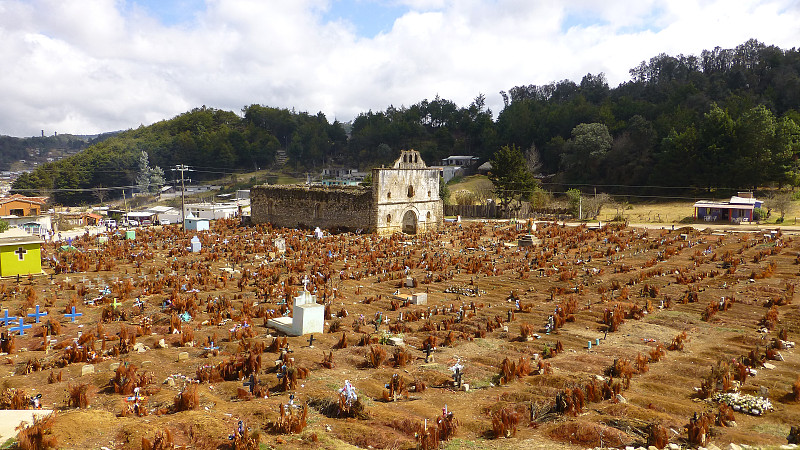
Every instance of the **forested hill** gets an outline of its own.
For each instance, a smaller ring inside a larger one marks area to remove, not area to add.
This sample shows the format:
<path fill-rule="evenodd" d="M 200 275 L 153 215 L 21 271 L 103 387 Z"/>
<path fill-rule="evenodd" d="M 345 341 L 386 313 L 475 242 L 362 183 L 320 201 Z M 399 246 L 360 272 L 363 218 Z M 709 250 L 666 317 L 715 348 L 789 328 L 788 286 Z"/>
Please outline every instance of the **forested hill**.
<path fill-rule="evenodd" d="M 325 166 L 355 166 L 363 169 L 390 162 L 401 149 L 417 148 L 430 165 L 449 155 L 476 155 L 486 160 L 503 145 L 513 144 L 539 157 L 539 172 L 564 185 L 595 185 L 600 190 L 619 192 L 641 191 L 641 186 L 670 186 L 690 189 L 714 187 L 743 188 L 769 184 L 800 184 L 800 52 L 796 49 L 785 50 L 751 40 L 733 49 L 715 49 L 689 56 L 660 54 L 630 70 L 631 80 L 611 89 L 602 75 L 587 74 L 580 82 L 565 80 L 543 85 L 518 86 L 501 93 L 506 102 L 495 121 L 481 94 L 467 107 L 438 97 L 415 104 L 362 113 L 347 127 L 320 114 L 315 115 L 259 105 L 246 106 L 240 114 L 203 107 L 159 123 L 125 132 L 93 146 L 72 158 L 42 167 L 17 181 L 15 189 L 51 190 L 56 201 L 67 204 L 96 201 L 90 192 L 71 189 L 134 185 L 141 151 L 148 152 L 151 164 L 167 169 L 176 164 L 186 164 L 218 174 L 198 172 L 194 178 L 274 166 L 278 152 L 289 157 L 283 171 L 316 172 Z"/>
<path fill-rule="evenodd" d="M 94 142 L 104 139 L 105 135 L 91 138 L 82 136 L 75 136 L 67 134 L 62 135 L 22 138 L 6 136 L 0 136 L 0 170 L 23 170 L 48 161 L 65 157 L 76 153 L 86 148 Z"/>

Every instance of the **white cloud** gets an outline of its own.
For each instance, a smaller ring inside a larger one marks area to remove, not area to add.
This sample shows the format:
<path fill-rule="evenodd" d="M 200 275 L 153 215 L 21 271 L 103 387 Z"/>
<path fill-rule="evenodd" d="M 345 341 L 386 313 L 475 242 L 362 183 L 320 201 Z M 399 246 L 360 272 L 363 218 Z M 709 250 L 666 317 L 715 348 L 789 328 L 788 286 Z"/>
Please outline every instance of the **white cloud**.
<path fill-rule="evenodd" d="M 579 0 L 567 2 L 520 0 L 386 0 L 387 4 L 402 5 L 409 11 L 396 19 L 391 29 L 370 39 L 356 34 L 358 27 L 343 20 L 324 21 L 333 0 L 262 1 L 258 0 L 206 0 L 205 9 L 188 13 L 192 18 L 167 27 L 132 0 L 0 0 L 0 98 L 4 99 L 0 115 L 0 134 L 35 135 L 39 132 L 90 133 L 129 128 L 167 118 L 201 105 L 238 111 L 243 106 L 254 103 L 325 113 L 329 119 L 351 120 L 359 112 L 415 103 L 438 94 L 465 107 L 478 93 L 485 93 L 490 107 L 498 113 L 502 105 L 498 92 L 522 84 L 541 84 L 568 78 L 578 82 L 584 74 L 604 72 L 612 86 L 628 79 L 628 69 L 658 54 L 697 54 L 704 49 L 733 47 L 751 38 L 786 48 L 794 47 L 800 36 L 800 10 L 794 0 L 687 0 L 682 2 L 609 0 L 602 2 Z"/>

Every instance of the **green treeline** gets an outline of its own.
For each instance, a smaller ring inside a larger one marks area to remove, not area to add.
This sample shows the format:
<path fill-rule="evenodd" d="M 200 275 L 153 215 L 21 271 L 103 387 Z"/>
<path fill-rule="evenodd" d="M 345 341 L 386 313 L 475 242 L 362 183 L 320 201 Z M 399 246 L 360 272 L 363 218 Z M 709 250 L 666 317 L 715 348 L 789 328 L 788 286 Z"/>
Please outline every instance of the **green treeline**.
<path fill-rule="evenodd" d="M 539 173 L 564 186 L 598 185 L 611 192 L 647 191 L 641 186 L 669 186 L 690 189 L 729 188 L 800 184 L 800 50 L 785 50 L 751 40 L 733 49 L 715 49 L 693 56 L 660 54 L 630 70 L 631 80 L 611 89 L 602 75 L 587 74 L 579 83 L 565 80 L 543 85 L 515 86 L 501 93 L 505 105 L 495 118 L 479 94 L 468 107 L 437 97 L 408 106 L 390 106 L 384 111 L 362 113 L 350 124 L 329 121 L 321 112 L 315 115 L 260 105 L 246 106 L 240 114 L 202 107 L 158 123 L 122 133 L 94 145 L 74 157 L 44 166 L 16 181 L 15 190 L 52 190 L 55 201 L 66 204 L 96 201 L 90 188 L 134 185 L 141 151 L 148 152 L 150 164 L 168 170 L 176 164 L 186 164 L 200 169 L 192 178 L 219 178 L 221 173 L 273 167 L 279 155 L 288 158 L 284 172 L 318 172 L 325 166 L 371 167 L 392 162 L 401 149 L 416 148 L 430 166 L 450 155 L 474 155 L 488 161 L 501 146 L 513 145 L 534 156 Z"/>

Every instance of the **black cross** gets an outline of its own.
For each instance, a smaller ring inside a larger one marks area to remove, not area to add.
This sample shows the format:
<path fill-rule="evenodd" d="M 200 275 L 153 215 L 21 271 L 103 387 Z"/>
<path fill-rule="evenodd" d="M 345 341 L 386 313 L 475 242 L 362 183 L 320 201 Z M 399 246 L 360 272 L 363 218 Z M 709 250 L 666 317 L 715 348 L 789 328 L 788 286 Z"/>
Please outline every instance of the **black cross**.
<path fill-rule="evenodd" d="M 254 374 L 251 374 L 249 381 L 244 382 L 242 386 L 249 387 L 250 394 L 251 393 L 253 393 L 255 383 Z"/>
<path fill-rule="evenodd" d="M 17 254 L 20 261 L 24 260 L 24 255 L 28 252 L 22 247 L 20 247 L 13 253 Z"/>
<path fill-rule="evenodd" d="M 425 362 L 428 363 L 432 350 L 433 350 L 430 344 L 426 344 L 425 349 L 425 351 L 424 349 L 426 355 Z"/>
<path fill-rule="evenodd" d="M 309 347 L 313 347 L 314 337 L 312 333 L 309 338 Z"/>

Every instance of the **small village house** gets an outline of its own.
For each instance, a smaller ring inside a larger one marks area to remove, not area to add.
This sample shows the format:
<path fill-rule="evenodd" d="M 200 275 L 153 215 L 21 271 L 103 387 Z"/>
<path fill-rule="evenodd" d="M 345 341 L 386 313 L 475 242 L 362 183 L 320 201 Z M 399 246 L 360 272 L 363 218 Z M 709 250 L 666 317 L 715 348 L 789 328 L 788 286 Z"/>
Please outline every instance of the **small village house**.
<path fill-rule="evenodd" d="M 710 222 L 723 221 L 733 223 L 745 223 L 753 221 L 753 213 L 755 208 L 760 208 L 763 202 L 754 198 L 751 192 L 739 192 L 738 195 L 732 196 L 730 200 L 726 202 L 718 202 L 706 200 L 697 201 L 694 205 L 693 217 L 697 220 L 701 219 Z"/>
<path fill-rule="evenodd" d="M 18 229 L 10 229 L 0 235 L 0 276 L 4 277 L 21 276 L 26 276 L 30 274 L 41 274 L 41 244 L 44 242 L 38 237 L 30 235 L 23 231 Z"/>
<path fill-rule="evenodd" d="M 208 219 L 195 217 L 191 212 L 185 219 L 185 229 L 188 231 L 206 231 L 210 228 Z"/>
<path fill-rule="evenodd" d="M 47 201 L 47 197 L 28 197 L 18 194 L 13 194 L 13 195 L 0 199 L 0 216 L 5 216 L 12 215 L 21 217 L 26 216 L 35 216 L 41 214 Z"/>

